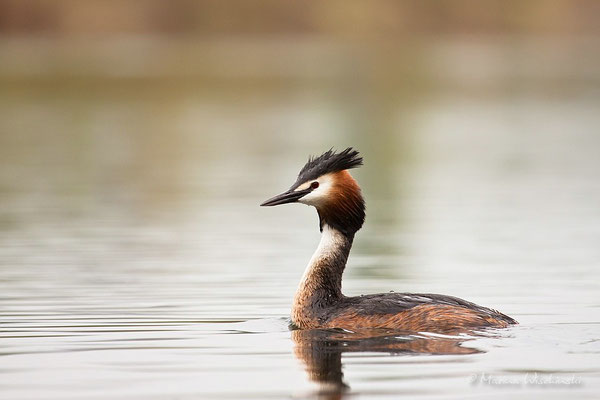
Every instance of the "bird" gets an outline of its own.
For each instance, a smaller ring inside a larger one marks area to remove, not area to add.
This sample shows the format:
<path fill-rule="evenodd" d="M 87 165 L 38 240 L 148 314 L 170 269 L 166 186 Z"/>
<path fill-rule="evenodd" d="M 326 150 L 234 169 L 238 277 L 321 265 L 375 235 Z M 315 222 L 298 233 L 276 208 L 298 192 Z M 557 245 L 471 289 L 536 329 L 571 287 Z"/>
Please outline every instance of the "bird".
<path fill-rule="evenodd" d="M 454 296 L 426 293 L 407 293 L 393 292 L 355 296 L 345 296 L 342 292 L 342 277 L 355 236 L 365 222 L 366 206 L 360 187 L 348 170 L 363 166 L 363 159 L 357 150 L 349 147 L 339 152 L 331 149 L 316 157 L 311 156 L 301 169 L 295 182 L 288 190 L 263 202 L 260 206 L 274 206 L 292 203 L 300 203 L 314 207 L 317 211 L 321 236 L 320 242 L 305 270 L 294 297 L 291 313 L 291 326 L 296 329 L 343 329 L 352 331 L 379 328 L 413 332 L 452 333 L 493 328 L 504 328 L 518 323 L 514 319 L 493 309 L 481 306 Z"/>

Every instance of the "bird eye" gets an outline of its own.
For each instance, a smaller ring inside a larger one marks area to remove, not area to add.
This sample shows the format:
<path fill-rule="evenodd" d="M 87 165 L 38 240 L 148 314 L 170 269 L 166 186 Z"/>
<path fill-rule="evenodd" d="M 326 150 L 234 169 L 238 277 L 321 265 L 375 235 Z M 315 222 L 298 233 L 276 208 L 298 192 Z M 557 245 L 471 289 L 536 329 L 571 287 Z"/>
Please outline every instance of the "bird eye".
<path fill-rule="evenodd" d="M 310 189 L 315 189 L 319 187 L 319 182 L 317 181 L 313 181 L 315 182 L 312 182 L 310 186 L 312 188 Z"/>

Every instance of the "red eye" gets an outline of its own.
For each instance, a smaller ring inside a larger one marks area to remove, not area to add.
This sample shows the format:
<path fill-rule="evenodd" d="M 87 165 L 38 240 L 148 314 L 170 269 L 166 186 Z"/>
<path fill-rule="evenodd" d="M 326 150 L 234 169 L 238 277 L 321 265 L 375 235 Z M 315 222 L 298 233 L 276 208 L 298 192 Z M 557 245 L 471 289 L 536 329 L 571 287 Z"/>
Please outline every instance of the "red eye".
<path fill-rule="evenodd" d="M 319 182 L 315 181 L 313 182 L 312 182 L 310 186 L 312 188 L 310 189 L 315 189 L 319 187 Z"/>

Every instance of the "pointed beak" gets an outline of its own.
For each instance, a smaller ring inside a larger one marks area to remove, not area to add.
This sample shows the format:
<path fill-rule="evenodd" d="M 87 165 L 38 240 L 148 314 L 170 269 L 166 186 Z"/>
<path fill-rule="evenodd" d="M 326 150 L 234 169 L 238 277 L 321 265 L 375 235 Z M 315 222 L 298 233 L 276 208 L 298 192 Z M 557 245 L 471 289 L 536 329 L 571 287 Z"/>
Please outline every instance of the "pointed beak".
<path fill-rule="evenodd" d="M 292 190 L 289 190 L 283 193 L 273 197 L 260 204 L 260 206 L 272 206 L 296 202 L 301 198 L 310 192 L 310 188 L 306 190 L 300 190 L 296 191 Z"/>

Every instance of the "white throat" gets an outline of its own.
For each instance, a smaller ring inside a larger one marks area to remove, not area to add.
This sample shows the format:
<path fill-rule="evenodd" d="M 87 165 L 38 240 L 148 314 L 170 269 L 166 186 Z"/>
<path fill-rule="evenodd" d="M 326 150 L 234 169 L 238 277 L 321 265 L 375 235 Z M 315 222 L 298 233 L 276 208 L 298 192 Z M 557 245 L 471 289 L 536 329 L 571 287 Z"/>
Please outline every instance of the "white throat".
<path fill-rule="evenodd" d="M 321 263 L 321 261 L 335 257 L 337 252 L 343 247 L 346 240 L 347 240 L 342 233 L 326 224 L 323 227 L 323 228 L 320 242 L 305 270 L 299 285 L 299 288 L 304 287 L 307 283 L 311 275 Z"/>

